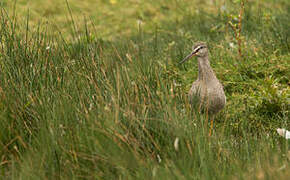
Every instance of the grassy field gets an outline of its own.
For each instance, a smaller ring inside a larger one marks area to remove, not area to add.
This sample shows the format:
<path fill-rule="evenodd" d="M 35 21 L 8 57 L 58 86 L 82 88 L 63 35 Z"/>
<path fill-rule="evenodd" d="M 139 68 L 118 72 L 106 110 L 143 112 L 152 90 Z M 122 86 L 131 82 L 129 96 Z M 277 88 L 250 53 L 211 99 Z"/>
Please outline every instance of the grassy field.
<path fill-rule="evenodd" d="M 244 5 L 239 1 L 162 0 L 82 0 L 13 1 L 1 0 L 0 39 L 0 179 L 286 179 L 290 177 L 290 146 L 289 141 L 277 135 L 276 128 L 285 128 L 290 130 L 289 111 L 290 43 L 290 3 L 286 0 L 244 1 Z M 204 41 L 209 44 L 211 64 L 224 87 L 227 98 L 227 107 L 216 117 L 213 136 L 209 137 L 207 128 L 208 117 L 191 108 L 187 98 L 187 92 L 197 76 L 197 63 L 194 59 L 181 66 L 177 63 L 189 53 L 193 44 L 198 41 Z"/>

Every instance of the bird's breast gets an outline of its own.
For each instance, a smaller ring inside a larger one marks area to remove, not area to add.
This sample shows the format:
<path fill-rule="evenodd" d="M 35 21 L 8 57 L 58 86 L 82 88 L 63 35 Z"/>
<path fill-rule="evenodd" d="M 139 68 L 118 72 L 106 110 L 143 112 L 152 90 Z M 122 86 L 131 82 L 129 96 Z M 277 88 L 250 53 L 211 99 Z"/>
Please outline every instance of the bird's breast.
<path fill-rule="evenodd" d="M 211 113 L 216 113 L 223 109 L 226 103 L 226 97 L 224 93 L 222 85 L 218 82 L 217 83 L 205 84 L 201 82 L 197 81 L 195 81 L 192 86 L 189 92 L 189 98 L 191 103 L 201 105 L 199 106 L 206 109 Z"/>

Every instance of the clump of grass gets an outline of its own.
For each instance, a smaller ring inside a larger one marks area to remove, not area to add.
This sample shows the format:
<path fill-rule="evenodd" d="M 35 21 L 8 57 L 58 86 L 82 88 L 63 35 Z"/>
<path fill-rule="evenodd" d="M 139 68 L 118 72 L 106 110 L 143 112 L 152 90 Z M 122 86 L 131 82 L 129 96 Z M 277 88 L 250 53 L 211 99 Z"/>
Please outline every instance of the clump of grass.
<path fill-rule="evenodd" d="M 187 9 L 182 20 L 173 23 L 165 22 L 158 27 L 151 30 L 145 30 L 140 26 L 139 31 L 126 37 L 111 41 L 98 38 L 95 31 L 86 26 L 79 32 L 72 32 L 72 39 L 66 38 L 61 31 L 56 35 L 41 25 L 35 31 L 30 27 L 27 19 L 25 29 L 2 10 L 1 20 L 0 79 L 0 118 L 1 176 L 17 179 L 82 179 L 100 178 L 105 179 L 166 179 L 171 178 L 182 179 L 285 178 L 289 177 L 289 143 L 275 134 L 276 127 L 289 127 L 287 104 L 288 81 L 287 70 L 287 39 L 276 40 L 276 29 L 264 28 L 268 39 L 257 35 L 257 30 L 250 28 L 260 17 L 256 9 L 247 10 L 245 5 L 245 24 L 243 33 L 244 43 L 250 44 L 244 49 L 245 57 L 244 63 L 239 63 L 239 57 L 234 46 L 228 46 L 232 41 L 223 36 L 235 38 L 232 33 L 225 28 L 228 22 L 228 16 L 208 14 L 204 15 L 203 11 L 193 13 Z M 200 114 L 189 106 L 186 93 L 196 73 L 195 61 L 183 66 L 177 65 L 178 60 L 182 59 L 192 42 L 199 39 L 209 42 L 211 53 L 211 61 L 217 75 L 224 84 L 228 99 L 228 107 L 217 117 L 214 136 L 209 138 L 205 129 L 206 115 Z M 273 27 L 277 22 L 282 28 L 288 25 L 283 21 L 270 20 L 269 24 L 258 24 L 262 26 Z M 281 31 L 278 37 L 284 37 L 288 32 Z M 212 24 L 220 25 L 218 29 L 210 28 Z M 269 42 L 275 45 L 268 47 Z M 290 14 L 282 13 L 283 17 Z"/>

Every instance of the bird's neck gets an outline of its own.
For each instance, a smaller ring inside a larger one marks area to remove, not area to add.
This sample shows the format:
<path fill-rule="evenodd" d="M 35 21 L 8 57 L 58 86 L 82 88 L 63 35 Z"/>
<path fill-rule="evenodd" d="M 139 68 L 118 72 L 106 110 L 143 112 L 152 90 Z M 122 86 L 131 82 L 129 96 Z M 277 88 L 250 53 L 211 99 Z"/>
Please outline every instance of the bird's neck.
<path fill-rule="evenodd" d="M 198 69 L 199 71 L 198 76 L 198 80 L 201 81 L 205 82 L 206 83 L 216 79 L 216 77 L 213 70 L 212 69 L 210 65 L 210 63 L 208 59 L 208 56 L 204 56 L 206 57 L 198 57 Z"/>

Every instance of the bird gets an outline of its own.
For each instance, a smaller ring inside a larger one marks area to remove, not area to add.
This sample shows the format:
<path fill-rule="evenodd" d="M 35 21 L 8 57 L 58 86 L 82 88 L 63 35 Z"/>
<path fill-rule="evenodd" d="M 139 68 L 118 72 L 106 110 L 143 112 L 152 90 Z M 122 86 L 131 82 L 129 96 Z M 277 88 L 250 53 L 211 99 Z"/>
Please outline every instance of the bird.
<path fill-rule="evenodd" d="M 200 111 L 206 112 L 210 115 L 211 119 L 211 125 L 209 133 L 209 136 L 211 136 L 211 132 L 213 128 L 213 123 L 215 115 L 219 112 L 225 107 L 226 103 L 226 98 L 223 86 L 218 79 L 210 65 L 209 56 L 209 51 L 207 46 L 205 42 L 197 42 L 192 48 L 192 52 L 183 59 L 180 63 L 181 64 L 185 62 L 195 56 L 197 57 L 198 65 L 198 78 L 194 81 L 190 90 L 189 89 L 188 97 L 191 104 L 198 105 Z"/>

